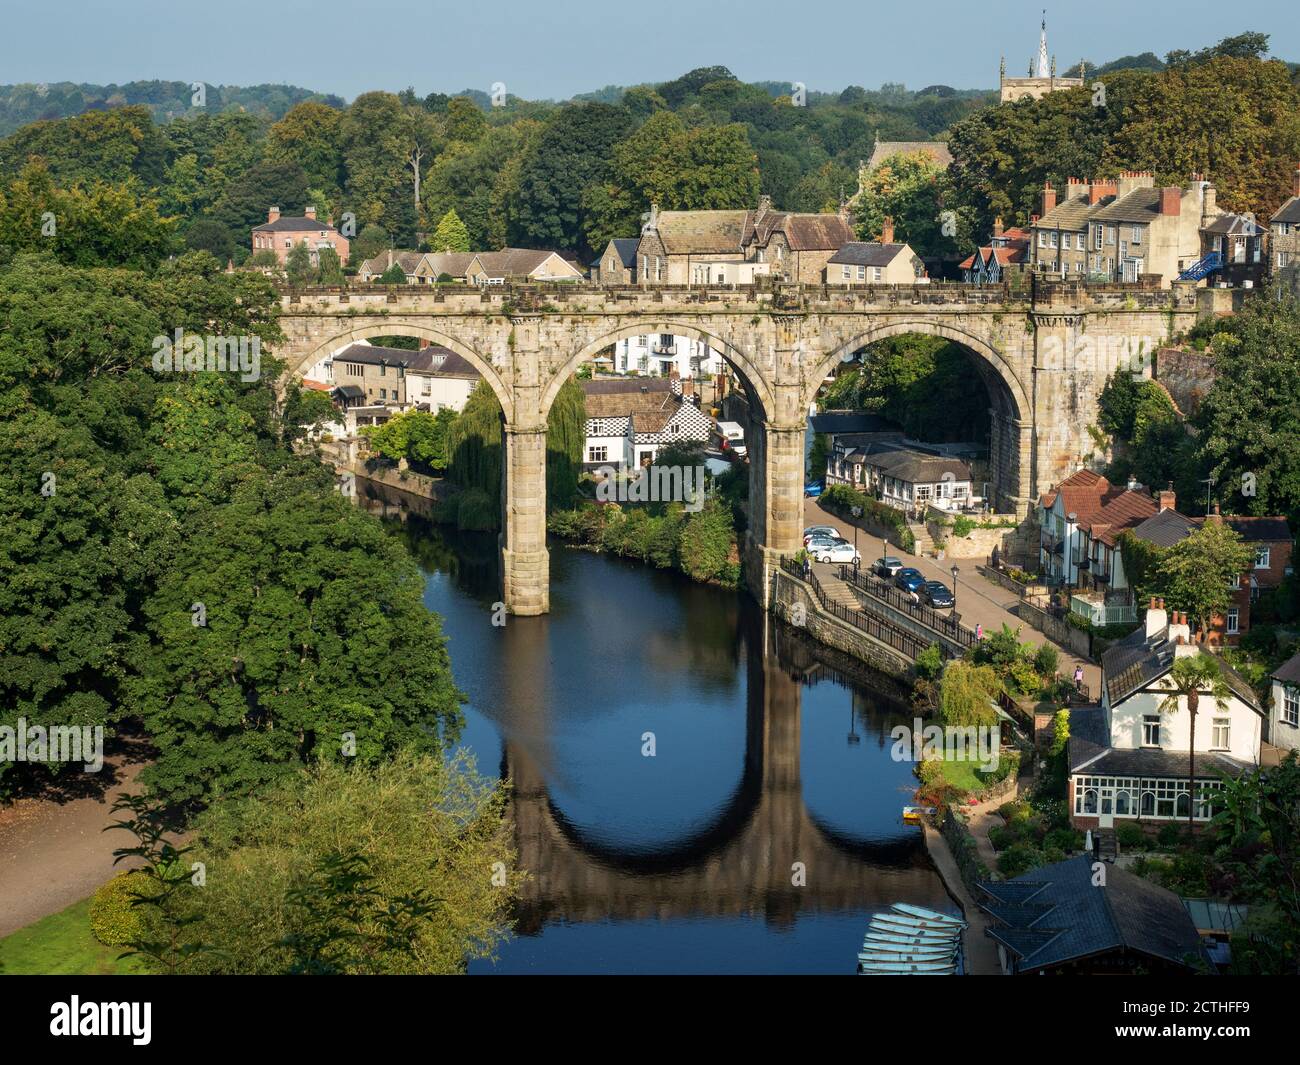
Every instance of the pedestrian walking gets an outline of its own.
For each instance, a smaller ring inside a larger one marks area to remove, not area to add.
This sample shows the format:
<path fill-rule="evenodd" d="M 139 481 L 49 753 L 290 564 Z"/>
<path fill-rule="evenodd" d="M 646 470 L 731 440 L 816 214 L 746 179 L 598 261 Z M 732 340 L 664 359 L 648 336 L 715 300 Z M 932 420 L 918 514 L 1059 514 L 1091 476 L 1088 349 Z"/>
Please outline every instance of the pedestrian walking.
<path fill-rule="evenodd" d="M 1082 688 L 1084 672 L 1083 671 L 1082 665 L 1076 665 L 1074 673 L 1074 679 L 1076 692 L 1081 692 Z"/>
<path fill-rule="evenodd" d="M 982 640 L 983 638 L 983 630 L 982 623 L 977 623 L 976 630 L 976 637 L 977 641 Z"/>

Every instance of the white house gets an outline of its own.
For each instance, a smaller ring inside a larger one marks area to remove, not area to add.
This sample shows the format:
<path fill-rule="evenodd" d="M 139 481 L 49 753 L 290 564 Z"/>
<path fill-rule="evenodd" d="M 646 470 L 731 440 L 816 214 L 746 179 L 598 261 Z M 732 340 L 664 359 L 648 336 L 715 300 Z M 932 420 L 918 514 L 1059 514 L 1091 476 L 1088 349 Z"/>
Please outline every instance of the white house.
<path fill-rule="evenodd" d="M 874 495 L 889 506 L 906 511 L 913 511 L 930 506 L 949 511 L 969 509 L 975 500 L 970 467 L 963 461 L 907 439 L 899 432 L 838 433 L 833 436 L 827 467 L 826 485 L 845 484 Z"/>
<path fill-rule="evenodd" d="M 1079 829 L 1111 829 L 1117 819 L 1146 823 L 1186 821 L 1192 799 L 1189 789 L 1189 761 L 1193 749 L 1191 716 L 1184 697 L 1179 697 L 1176 711 L 1161 708 L 1173 689 L 1169 677 L 1176 659 L 1205 653 L 1192 640 L 1185 613 L 1167 613 L 1162 601 L 1152 600 L 1143 626 L 1102 654 L 1101 705 L 1071 710 L 1068 754 L 1070 770 L 1068 801 L 1073 825 Z M 1216 659 L 1231 695 L 1222 709 L 1207 691 L 1200 696 L 1194 736 L 1196 787 L 1198 795 L 1220 787 L 1220 772 L 1235 777 L 1259 764 L 1265 715 L 1251 686 L 1222 659 Z M 1198 798 L 1194 820 L 1208 822 L 1214 811 L 1212 798 Z"/>
<path fill-rule="evenodd" d="M 636 373 L 665 376 L 675 371 L 681 378 L 690 379 L 701 376 L 713 376 L 723 371 L 723 357 L 705 341 L 672 334 L 651 334 L 624 338 L 614 345 L 614 371 L 620 373 Z"/>
<path fill-rule="evenodd" d="M 681 382 L 675 378 L 633 379 L 587 379 L 581 382 L 585 395 L 587 419 L 583 461 L 588 468 L 610 465 L 632 467 L 650 465 L 663 445 L 680 442 L 707 443 L 712 429 L 711 419 L 681 393 Z"/>
<path fill-rule="evenodd" d="M 1271 674 L 1272 688 L 1271 693 L 1272 697 L 1268 720 L 1267 741 L 1274 746 L 1285 750 L 1300 749 L 1300 654 L 1296 654 Z"/>
<path fill-rule="evenodd" d="M 419 357 L 406 368 L 406 402 L 426 406 L 433 413 L 443 409 L 459 412 L 463 409 L 471 393 L 481 379 L 479 372 L 461 356 L 440 345 L 429 345 L 419 351 Z M 422 357 L 428 355 L 427 365 Z"/>

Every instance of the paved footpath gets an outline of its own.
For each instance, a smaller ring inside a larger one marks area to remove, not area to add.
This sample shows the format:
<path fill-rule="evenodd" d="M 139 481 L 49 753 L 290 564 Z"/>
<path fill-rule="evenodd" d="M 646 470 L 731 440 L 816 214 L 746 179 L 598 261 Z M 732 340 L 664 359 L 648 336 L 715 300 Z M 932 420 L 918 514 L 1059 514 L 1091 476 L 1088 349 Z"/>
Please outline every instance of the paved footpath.
<path fill-rule="evenodd" d="M 1100 667 L 1077 656 L 1020 620 L 1015 612 L 1018 607 L 1018 595 L 983 577 L 976 568 L 978 559 L 939 560 L 910 554 L 893 545 L 888 545 L 888 553 L 903 560 L 904 564 L 918 569 L 929 579 L 939 580 L 949 587 L 953 586 L 951 568 L 954 563 L 960 568 L 955 590 L 958 611 L 963 625 L 973 628 L 981 624 L 986 634 L 997 630 L 1005 623 L 1013 629 L 1020 628 L 1020 640 L 1038 646 L 1048 642 L 1058 649 L 1060 659 L 1060 674 L 1072 679 L 1076 665 L 1083 665 L 1085 683 L 1094 695 L 1100 691 Z M 853 541 L 853 527 L 851 523 L 821 508 L 816 499 L 805 499 L 805 525 L 824 524 L 836 527 L 846 539 Z M 859 529 L 857 542 L 864 566 L 869 566 L 882 555 L 883 547 L 880 538 Z M 838 566 L 817 565 L 819 579 L 825 580 L 824 574 L 838 571 Z"/>
<path fill-rule="evenodd" d="M 64 797 L 64 802 L 46 798 L 21 799 L 0 809 L 0 938 L 85 898 L 128 865 L 113 865 L 113 850 L 137 842 L 127 831 L 102 831 L 121 815 L 112 814 L 111 807 L 117 795 L 139 790 L 136 779 L 143 762 L 119 755 L 106 759 L 99 781 L 85 794 Z"/>

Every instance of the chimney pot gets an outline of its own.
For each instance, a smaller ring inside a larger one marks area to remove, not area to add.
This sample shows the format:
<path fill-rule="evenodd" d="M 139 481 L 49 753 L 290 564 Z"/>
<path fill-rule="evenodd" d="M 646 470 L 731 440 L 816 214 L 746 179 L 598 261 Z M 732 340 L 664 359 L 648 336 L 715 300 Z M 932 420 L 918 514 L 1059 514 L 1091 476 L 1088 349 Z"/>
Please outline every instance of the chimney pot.
<path fill-rule="evenodd" d="M 316 207 L 313 205 L 309 205 L 304 210 L 305 217 L 311 219 L 316 219 Z"/>
<path fill-rule="evenodd" d="M 1056 195 L 1056 191 L 1052 186 L 1050 181 L 1046 181 L 1041 194 L 1041 211 L 1044 216 L 1054 209 L 1057 202 Z"/>
<path fill-rule="evenodd" d="M 892 217 L 886 216 L 883 220 L 882 225 L 880 241 L 881 245 L 894 244 L 894 225 Z"/>
<path fill-rule="evenodd" d="M 1000 237 L 1004 231 L 1003 217 L 999 216 L 995 218 L 993 226 L 993 236 Z"/>
<path fill-rule="evenodd" d="M 271 206 L 268 211 L 268 222 L 275 222 L 280 216 L 280 208 L 277 206 Z"/>

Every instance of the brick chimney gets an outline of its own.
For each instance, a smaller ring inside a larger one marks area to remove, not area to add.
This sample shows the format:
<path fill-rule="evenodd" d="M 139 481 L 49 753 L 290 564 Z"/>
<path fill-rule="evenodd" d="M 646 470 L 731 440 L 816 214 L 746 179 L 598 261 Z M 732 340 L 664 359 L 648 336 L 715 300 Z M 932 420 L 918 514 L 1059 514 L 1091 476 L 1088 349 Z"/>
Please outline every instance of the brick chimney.
<path fill-rule="evenodd" d="M 1089 188 L 1089 205 L 1094 205 L 1107 197 L 1117 196 L 1118 186 L 1114 181 L 1093 181 Z"/>
<path fill-rule="evenodd" d="M 1167 488 L 1159 492 L 1157 498 L 1159 511 L 1172 510 L 1176 509 L 1176 496 L 1173 488 L 1172 481 Z"/>
<path fill-rule="evenodd" d="M 268 223 L 272 223 L 278 220 L 280 216 L 280 208 L 277 206 L 271 206 L 268 211 L 268 217 L 267 219 Z"/>
<path fill-rule="evenodd" d="M 1003 218 L 999 216 L 995 218 L 993 225 L 992 234 L 995 237 L 1002 237 L 1004 230 Z"/>
<path fill-rule="evenodd" d="M 1293 173 L 1293 190 L 1292 195 L 1296 196 L 1300 196 L 1300 165 L 1298 165 Z"/>
<path fill-rule="evenodd" d="M 1177 186 L 1167 186 L 1160 189 L 1159 214 L 1169 216 L 1178 216 L 1181 212 L 1182 189 Z"/>
<path fill-rule="evenodd" d="M 893 220 L 891 216 L 887 216 L 883 219 L 880 238 L 880 244 L 893 244 L 895 236 Z"/>
<path fill-rule="evenodd" d="M 1220 505 L 1216 503 L 1212 505 L 1211 512 L 1205 519 L 1207 523 L 1223 525 L 1223 518 L 1220 511 Z"/>
<path fill-rule="evenodd" d="M 1045 215 L 1055 208 L 1057 201 L 1056 191 L 1052 186 L 1050 181 L 1046 181 L 1041 192 L 1041 215 Z"/>
<path fill-rule="evenodd" d="M 316 219 L 316 208 L 314 205 L 310 205 L 304 208 L 304 214 L 306 218 L 314 220 Z"/>

